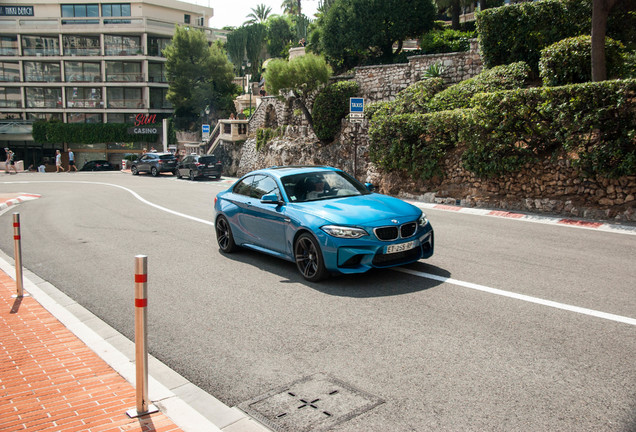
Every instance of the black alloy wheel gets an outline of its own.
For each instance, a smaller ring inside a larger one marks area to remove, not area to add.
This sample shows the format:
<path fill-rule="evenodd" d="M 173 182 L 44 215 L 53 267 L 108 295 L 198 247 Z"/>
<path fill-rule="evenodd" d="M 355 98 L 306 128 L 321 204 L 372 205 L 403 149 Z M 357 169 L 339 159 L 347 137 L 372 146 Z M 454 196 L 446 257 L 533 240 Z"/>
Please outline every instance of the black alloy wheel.
<path fill-rule="evenodd" d="M 215 226 L 216 235 L 218 244 L 222 252 L 226 253 L 230 253 L 235 252 L 238 248 L 234 241 L 233 237 L 229 223 L 225 217 L 221 215 L 217 219 Z"/>
<path fill-rule="evenodd" d="M 152 168 L 151 166 L 151 174 L 154 178 L 155 177 L 159 174 L 159 172 L 157 168 L 153 166 Z"/>
<path fill-rule="evenodd" d="M 323 257 L 319 246 L 314 237 L 307 233 L 302 233 L 295 242 L 294 251 L 295 261 L 299 271 L 305 279 L 311 282 L 317 282 L 325 278 L 328 273 L 325 267 Z"/>
<path fill-rule="evenodd" d="M 139 173 L 137 167 L 138 166 L 133 166 L 132 165 L 131 170 L 132 175 L 138 175 Z"/>
<path fill-rule="evenodd" d="M 178 169 L 176 169 L 174 173 L 175 174 L 177 179 L 180 179 L 181 177 L 180 170 Z"/>

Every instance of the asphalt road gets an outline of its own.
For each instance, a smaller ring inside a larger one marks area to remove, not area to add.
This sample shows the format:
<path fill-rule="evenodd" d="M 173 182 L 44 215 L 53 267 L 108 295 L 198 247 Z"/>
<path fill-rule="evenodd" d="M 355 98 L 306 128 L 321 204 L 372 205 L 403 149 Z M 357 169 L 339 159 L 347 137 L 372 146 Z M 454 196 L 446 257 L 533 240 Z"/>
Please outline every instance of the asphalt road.
<path fill-rule="evenodd" d="M 315 374 L 325 374 L 378 401 L 373 407 L 331 426 L 330 431 L 636 431 L 636 236 L 430 210 L 428 214 L 437 235 L 434 257 L 399 270 L 372 271 L 363 275 L 333 277 L 319 284 L 305 283 L 292 264 L 247 250 L 227 257 L 218 252 L 212 222 L 214 193 L 228 187 L 228 182 L 177 180 L 173 177 L 134 176 L 118 173 L 28 174 L 0 177 L 0 191 L 42 194 L 40 199 L 20 204 L 24 266 L 53 284 L 125 335 L 134 340 L 133 290 L 134 255 L 148 255 L 149 349 L 153 355 L 229 406 L 240 406 L 278 388 Z M 12 256 L 11 211 L 0 215 L 0 249 Z M 625 322 L 593 316 L 571 306 L 631 319 Z"/>

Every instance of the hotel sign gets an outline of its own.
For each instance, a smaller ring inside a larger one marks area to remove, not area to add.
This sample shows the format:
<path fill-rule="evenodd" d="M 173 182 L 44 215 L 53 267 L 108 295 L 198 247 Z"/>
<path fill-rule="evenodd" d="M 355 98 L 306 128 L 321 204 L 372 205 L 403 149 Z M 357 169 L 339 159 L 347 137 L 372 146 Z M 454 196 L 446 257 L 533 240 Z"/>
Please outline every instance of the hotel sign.
<path fill-rule="evenodd" d="M 34 6 L 16 6 L 0 5 L 0 16 L 34 16 Z"/>

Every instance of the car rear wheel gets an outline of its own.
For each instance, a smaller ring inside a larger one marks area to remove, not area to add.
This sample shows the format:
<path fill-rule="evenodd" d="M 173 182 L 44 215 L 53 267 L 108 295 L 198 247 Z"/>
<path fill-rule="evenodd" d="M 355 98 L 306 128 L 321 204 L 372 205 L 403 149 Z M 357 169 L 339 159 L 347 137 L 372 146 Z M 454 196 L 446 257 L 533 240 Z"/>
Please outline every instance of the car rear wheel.
<path fill-rule="evenodd" d="M 151 169 L 151 174 L 154 178 L 155 177 L 159 174 L 159 172 L 157 168 L 153 166 Z"/>
<path fill-rule="evenodd" d="M 215 226 L 216 233 L 218 245 L 222 252 L 226 253 L 230 253 L 235 252 L 238 248 L 234 241 L 230 226 L 228 220 L 223 216 L 218 216 Z"/>
<path fill-rule="evenodd" d="M 302 233 L 295 242 L 294 251 L 296 264 L 299 271 L 305 279 L 311 282 L 317 282 L 325 278 L 328 273 L 325 267 L 323 258 L 320 247 L 314 237 L 306 233 Z"/>
<path fill-rule="evenodd" d="M 137 175 L 139 174 L 138 170 L 136 166 L 132 166 L 131 169 L 132 176 L 133 175 Z"/>
<path fill-rule="evenodd" d="M 194 181 L 196 177 L 194 172 L 195 171 L 191 170 L 189 172 L 189 179 L 192 181 Z"/>
<path fill-rule="evenodd" d="M 179 179 L 181 178 L 180 170 L 178 168 L 176 171 L 175 169 L 175 174 L 178 180 Z"/>

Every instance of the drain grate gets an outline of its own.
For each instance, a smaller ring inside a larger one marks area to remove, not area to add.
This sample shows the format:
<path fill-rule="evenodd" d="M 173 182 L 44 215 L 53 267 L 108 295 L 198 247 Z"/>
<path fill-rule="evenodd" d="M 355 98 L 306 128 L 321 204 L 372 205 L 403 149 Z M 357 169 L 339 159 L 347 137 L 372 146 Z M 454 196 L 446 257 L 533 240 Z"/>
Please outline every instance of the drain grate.
<path fill-rule="evenodd" d="M 241 409 L 276 431 L 285 432 L 304 432 L 326 430 L 339 423 L 346 421 L 383 403 L 382 399 L 356 389 L 336 379 L 325 374 L 316 374 L 301 379 L 287 386 L 276 389 L 245 403 L 238 405 Z"/>

